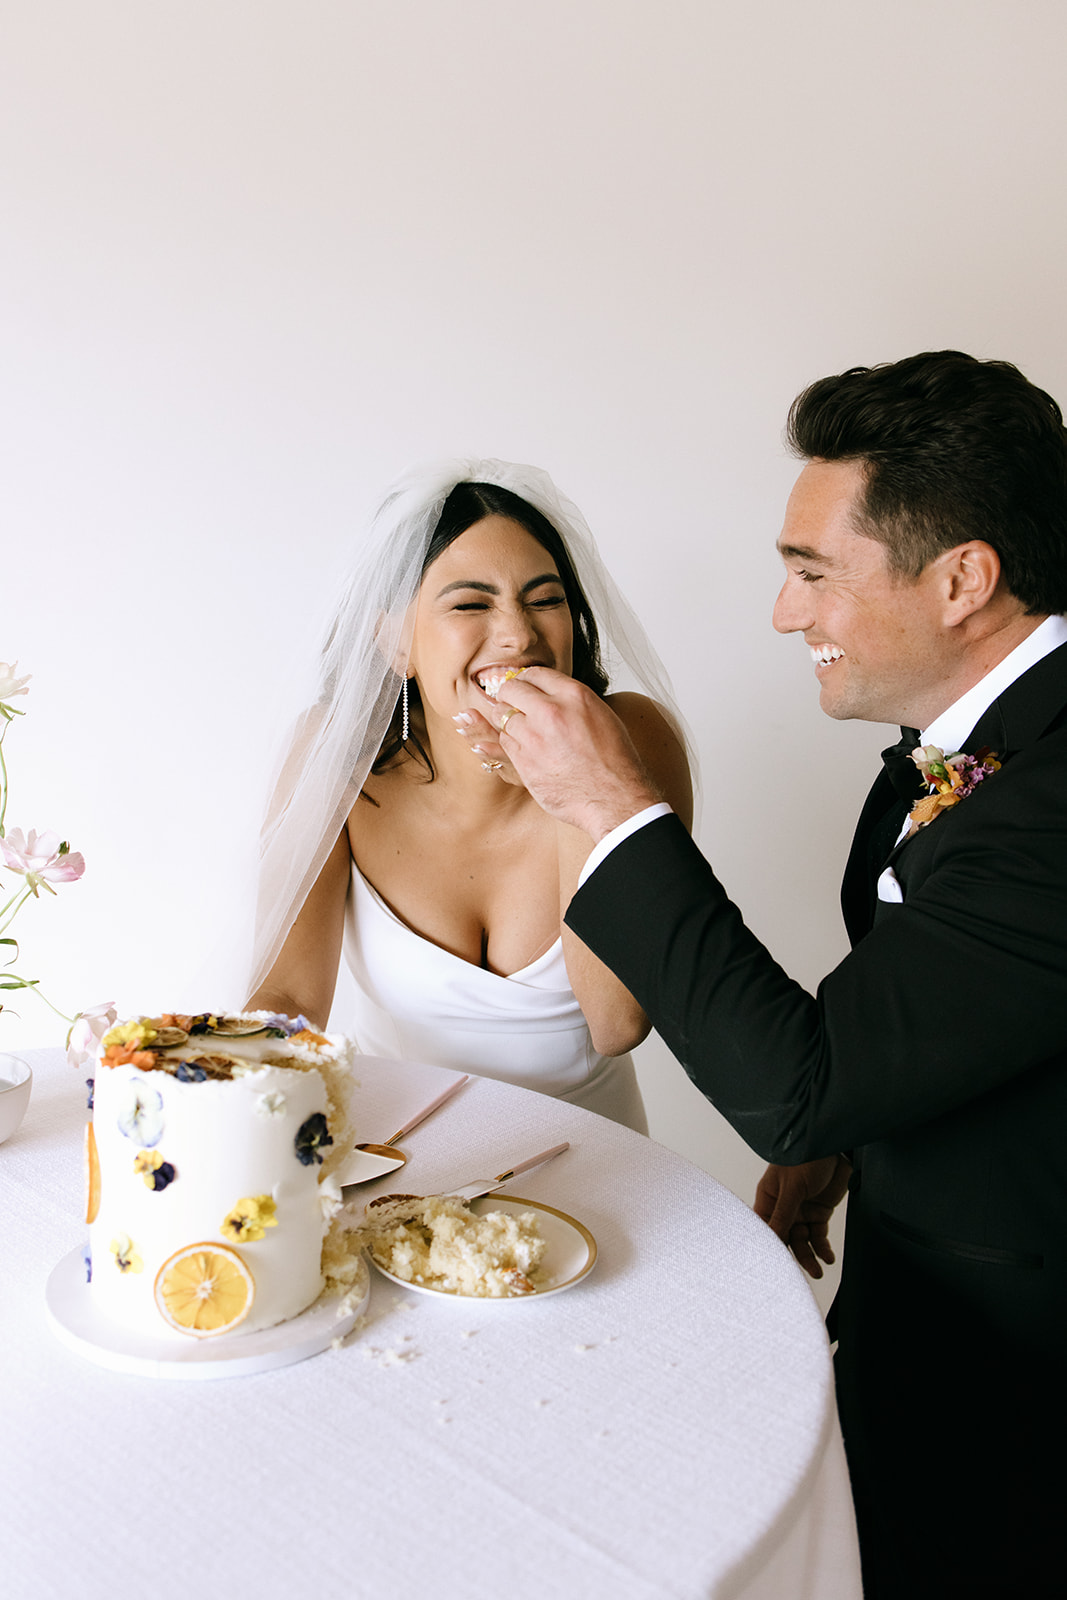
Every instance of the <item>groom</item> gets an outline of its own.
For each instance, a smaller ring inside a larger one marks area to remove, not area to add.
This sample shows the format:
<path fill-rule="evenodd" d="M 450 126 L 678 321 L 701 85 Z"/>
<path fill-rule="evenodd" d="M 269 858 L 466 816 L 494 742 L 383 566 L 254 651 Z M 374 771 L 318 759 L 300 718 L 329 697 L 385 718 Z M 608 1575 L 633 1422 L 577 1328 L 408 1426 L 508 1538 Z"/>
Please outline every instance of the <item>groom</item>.
<path fill-rule="evenodd" d="M 790 498 L 778 546 L 787 572 L 772 619 L 779 630 L 804 634 L 827 715 L 905 725 L 862 809 L 841 894 L 853 951 L 810 996 L 793 982 L 752 934 L 683 827 L 653 792 L 611 711 L 581 684 L 536 667 L 500 691 L 506 731 L 469 730 L 485 752 L 502 749 L 546 811 L 586 831 L 596 844 L 565 921 L 630 988 L 696 1084 L 771 1165 L 756 1205 L 816 1274 L 832 1206 L 850 1189 L 842 1284 L 835 1304 L 838 1398 L 858 1511 L 867 1597 L 1040 1596 L 1062 1593 L 1067 1509 L 1061 1438 L 1067 1357 L 1067 606 L 1067 448 L 1059 407 L 1011 366 L 947 351 L 819 380 L 793 403 L 788 439 L 805 464 Z M 936 799 L 908 819 L 934 781 Z"/>

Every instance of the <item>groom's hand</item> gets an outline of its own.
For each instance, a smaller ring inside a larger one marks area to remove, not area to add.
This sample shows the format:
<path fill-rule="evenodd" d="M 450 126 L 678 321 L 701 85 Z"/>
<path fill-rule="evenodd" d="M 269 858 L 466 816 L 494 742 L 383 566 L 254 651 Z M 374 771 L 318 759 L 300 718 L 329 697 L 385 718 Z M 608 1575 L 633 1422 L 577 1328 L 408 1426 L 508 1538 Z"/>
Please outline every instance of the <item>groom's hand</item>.
<path fill-rule="evenodd" d="M 828 1235 L 829 1220 L 835 1207 L 846 1193 L 852 1164 L 843 1156 L 835 1156 L 795 1166 L 769 1165 L 757 1188 L 753 1209 L 788 1246 L 804 1270 L 815 1280 L 823 1276 L 822 1263 L 833 1264 L 835 1257 Z"/>
<path fill-rule="evenodd" d="M 618 825 L 663 798 L 643 767 L 624 726 L 602 699 L 574 679 L 544 667 L 531 667 L 501 686 L 491 724 L 475 712 L 462 712 L 453 720 L 480 760 L 508 759 L 532 795 L 548 814 L 585 832 L 596 842 Z"/>

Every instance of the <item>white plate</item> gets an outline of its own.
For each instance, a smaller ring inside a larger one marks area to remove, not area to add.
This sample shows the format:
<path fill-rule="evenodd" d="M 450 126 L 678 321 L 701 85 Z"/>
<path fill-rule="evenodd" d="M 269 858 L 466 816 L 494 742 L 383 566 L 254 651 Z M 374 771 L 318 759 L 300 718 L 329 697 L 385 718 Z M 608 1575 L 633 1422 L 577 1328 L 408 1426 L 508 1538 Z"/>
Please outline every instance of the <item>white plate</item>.
<path fill-rule="evenodd" d="M 368 1250 L 368 1256 L 379 1273 L 401 1288 L 432 1295 L 440 1299 L 483 1305 L 512 1305 L 538 1300 L 572 1287 L 588 1275 L 597 1260 L 597 1246 L 593 1235 L 582 1223 L 565 1213 L 542 1203 L 511 1196 L 487 1195 L 471 1201 L 471 1209 L 480 1214 L 496 1211 L 517 1215 L 530 1210 L 537 1212 L 540 1229 L 547 1246 L 539 1273 L 541 1284 L 532 1294 L 502 1297 L 471 1296 L 403 1279 L 381 1267 Z"/>
<path fill-rule="evenodd" d="M 276 1326 L 247 1334 L 228 1337 L 221 1344 L 209 1339 L 158 1339 L 131 1331 L 101 1314 L 86 1282 L 84 1248 L 80 1246 L 61 1259 L 51 1273 L 46 1286 L 46 1306 L 51 1324 L 59 1339 L 86 1359 L 111 1370 L 162 1379 L 201 1380 L 248 1375 L 300 1362 L 323 1351 L 349 1332 L 369 1300 L 369 1273 L 358 1302 L 339 1315 L 341 1298 L 327 1290 L 300 1315 Z"/>

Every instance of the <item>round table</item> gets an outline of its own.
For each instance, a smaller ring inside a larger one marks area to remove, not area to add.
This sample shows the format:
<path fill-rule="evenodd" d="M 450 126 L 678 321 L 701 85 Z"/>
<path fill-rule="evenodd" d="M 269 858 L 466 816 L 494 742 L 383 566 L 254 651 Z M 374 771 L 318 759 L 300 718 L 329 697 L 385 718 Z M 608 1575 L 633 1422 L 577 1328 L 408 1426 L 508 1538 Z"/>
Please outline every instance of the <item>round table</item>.
<path fill-rule="evenodd" d="M 506 1187 L 569 1213 L 590 1228 L 600 1248 L 595 1270 L 577 1286 L 541 1301 L 455 1302 L 399 1289 L 375 1273 L 366 1321 L 337 1349 L 279 1371 L 202 1383 L 162 1382 L 94 1367 L 56 1339 L 45 1318 L 45 1284 L 56 1262 L 84 1239 L 81 1151 L 86 1099 L 82 1079 L 58 1050 L 25 1052 L 36 1078 L 24 1125 L 0 1150 L 1 1296 L 5 1316 L 4 1567 L 11 1593 L 109 1600 L 139 1593 L 161 1600 L 215 1592 L 236 1600 L 302 1594 L 402 1600 L 524 1600 L 547 1595 L 587 1600 L 718 1597 L 764 1600 L 849 1600 L 860 1595 L 859 1562 L 824 1327 L 802 1274 L 786 1250 L 737 1198 L 699 1169 L 649 1139 L 558 1100 L 477 1077 L 402 1142 L 409 1165 L 361 1192 L 436 1192 L 497 1171 L 565 1139 L 570 1150 Z M 360 1138 L 380 1143 L 456 1075 L 428 1067 L 360 1058 L 354 1095 Z"/>

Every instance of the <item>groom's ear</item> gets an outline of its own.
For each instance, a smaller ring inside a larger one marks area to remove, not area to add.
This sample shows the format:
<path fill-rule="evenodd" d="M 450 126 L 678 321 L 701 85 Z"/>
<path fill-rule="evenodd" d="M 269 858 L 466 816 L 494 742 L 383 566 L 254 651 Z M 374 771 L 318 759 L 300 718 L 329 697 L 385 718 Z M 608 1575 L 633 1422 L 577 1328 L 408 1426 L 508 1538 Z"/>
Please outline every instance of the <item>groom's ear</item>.
<path fill-rule="evenodd" d="M 942 590 L 945 625 L 957 626 L 990 604 L 999 591 L 1001 580 L 1001 565 L 999 556 L 993 547 L 985 541 L 972 540 L 944 552 L 936 558 Z"/>

